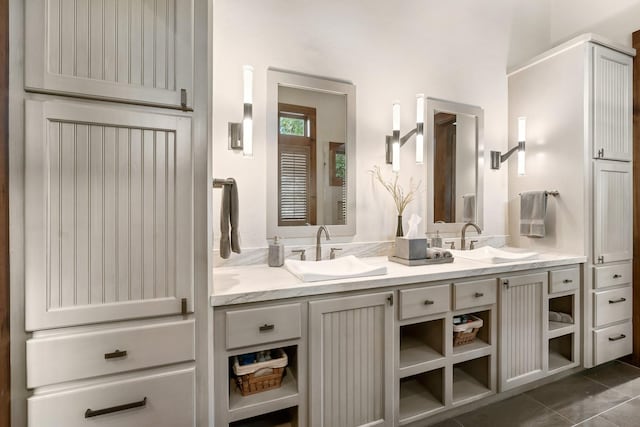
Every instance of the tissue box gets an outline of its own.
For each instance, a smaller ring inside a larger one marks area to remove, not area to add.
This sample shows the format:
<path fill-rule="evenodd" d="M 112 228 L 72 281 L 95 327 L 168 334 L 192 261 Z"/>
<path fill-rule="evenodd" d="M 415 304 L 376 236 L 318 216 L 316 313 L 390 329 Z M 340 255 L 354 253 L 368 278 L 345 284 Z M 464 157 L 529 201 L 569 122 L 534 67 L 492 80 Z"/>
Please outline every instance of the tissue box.
<path fill-rule="evenodd" d="M 425 238 L 414 238 L 396 237 L 396 241 L 395 256 L 399 258 L 410 260 L 422 259 L 426 259 L 427 239 Z"/>

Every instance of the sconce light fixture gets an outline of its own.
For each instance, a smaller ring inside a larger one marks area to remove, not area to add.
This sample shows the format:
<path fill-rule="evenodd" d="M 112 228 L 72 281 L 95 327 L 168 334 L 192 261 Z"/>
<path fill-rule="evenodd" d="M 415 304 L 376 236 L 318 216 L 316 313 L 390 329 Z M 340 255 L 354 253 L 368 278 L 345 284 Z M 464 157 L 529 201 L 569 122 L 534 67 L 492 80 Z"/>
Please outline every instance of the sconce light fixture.
<path fill-rule="evenodd" d="M 518 151 L 518 175 L 522 176 L 525 175 L 525 152 L 526 130 L 526 117 L 518 117 L 518 145 L 514 147 L 504 154 L 498 151 L 491 151 L 491 169 L 500 169 L 501 163 L 505 162 L 514 152 Z"/>
<path fill-rule="evenodd" d="M 394 101 L 392 112 L 392 136 L 386 135 L 386 164 L 392 164 L 392 170 L 397 173 L 400 169 L 400 147 L 404 145 L 415 133 L 416 135 L 416 164 L 423 164 L 424 150 L 424 94 L 416 94 L 416 127 L 400 138 L 400 106 L 399 101 Z"/>
<path fill-rule="evenodd" d="M 253 92 L 253 67 L 246 65 L 243 68 L 243 109 L 244 113 L 242 123 L 238 123 L 228 122 L 228 148 L 234 150 L 242 150 L 245 156 L 253 156 L 253 139 L 252 114 Z"/>

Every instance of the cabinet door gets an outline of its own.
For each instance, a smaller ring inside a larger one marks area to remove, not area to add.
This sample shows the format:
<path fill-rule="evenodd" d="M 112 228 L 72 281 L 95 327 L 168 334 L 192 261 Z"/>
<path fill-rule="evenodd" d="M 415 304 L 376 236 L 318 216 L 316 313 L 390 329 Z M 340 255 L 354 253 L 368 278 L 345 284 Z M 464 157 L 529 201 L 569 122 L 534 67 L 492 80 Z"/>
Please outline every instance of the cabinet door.
<path fill-rule="evenodd" d="M 76 102 L 49 101 L 27 101 L 25 116 L 26 133 L 25 184 L 25 239 L 26 329 L 32 330 L 134 318 L 181 313 L 182 298 L 186 298 L 189 312 L 193 305 L 193 237 L 192 152 L 190 119 L 183 116 L 142 112 L 132 109 L 105 107 Z"/>
<path fill-rule="evenodd" d="M 594 232 L 593 253 L 594 263 L 605 263 L 632 259 L 632 169 L 630 163 L 598 160 L 594 162 L 594 215 L 593 222 Z"/>
<path fill-rule="evenodd" d="M 309 346 L 310 350 L 310 385 L 311 425 L 329 427 L 337 426 L 348 427 L 364 425 L 373 426 L 392 426 L 393 382 L 392 378 L 393 336 L 393 292 L 380 293 L 310 302 L 309 306 L 310 314 L 309 322 L 310 328 Z"/>
<path fill-rule="evenodd" d="M 593 45 L 593 86 L 592 91 L 593 113 L 593 157 L 609 159 L 631 161 L 632 157 L 632 57 L 602 46 Z"/>
<path fill-rule="evenodd" d="M 25 85 L 27 89 L 138 103 L 183 107 L 182 90 L 186 91 L 186 107 L 192 106 L 193 54 L 193 0 L 38 0 L 26 2 L 25 57 Z"/>
<path fill-rule="evenodd" d="M 541 378 L 546 374 L 548 361 L 547 354 L 548 343 L 544 336 L 544 328 L 548 314 L 546 295 L 548 279 L 547 273 L 538 273 L 510 277 L 501 279 L 500 284 L 500 390 L 505 391 Z"/>

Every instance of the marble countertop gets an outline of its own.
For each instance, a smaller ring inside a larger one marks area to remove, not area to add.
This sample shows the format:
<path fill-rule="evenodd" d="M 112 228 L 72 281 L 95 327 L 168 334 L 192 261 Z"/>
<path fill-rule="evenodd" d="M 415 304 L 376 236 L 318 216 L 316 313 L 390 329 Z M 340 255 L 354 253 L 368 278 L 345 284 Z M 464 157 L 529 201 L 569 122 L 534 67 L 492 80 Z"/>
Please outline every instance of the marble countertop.
<path fill-rule="evenodd" d="M 388 261 L 387 257 L 377 257 L 363 258 L 362 260 L 372 265 L 387 265 L 387 275 L 333 280 L 304 283 L 283 267 L 273 268 L 263 264 L 246 266 L 213 268 L 213 293 L 210 297 L 210 305 L 220 306 L 281 299 L 369 289 L 374 290 L 378 288 L 416 283 L 458 279 L 494 274 L 508 273 L 540 268 L 547 268 L 586 262 L 586 257 L 566 254 L 543 253 L 535 260 L 496 264 L 489 264 L 460 258 L 456 258 L 453 263 L 411 267 Z"/>

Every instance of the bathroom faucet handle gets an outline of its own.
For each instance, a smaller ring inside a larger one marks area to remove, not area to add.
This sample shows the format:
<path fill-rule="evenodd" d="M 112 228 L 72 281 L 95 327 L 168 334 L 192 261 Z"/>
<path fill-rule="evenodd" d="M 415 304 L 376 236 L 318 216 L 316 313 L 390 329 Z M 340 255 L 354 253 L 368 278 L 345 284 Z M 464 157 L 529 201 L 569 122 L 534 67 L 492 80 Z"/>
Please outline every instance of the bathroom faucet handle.
<path fill-rule="evenodd" d="M 304 261 L 305 259 L 306 261 L 306 250 L 304 249 L 295 249 L 297 250 L 292 250 L 292 253 L 299 253 L 300 255 L 300 260 Z"/>
<path fill-rule="evenodd" d="M 479 242 L 477 241 L 479 240 L 471 240 L 470 243 L 469 250 L 473 250 L 475 247 L 475 243 Z"/>
<path fill-rule="evenodd" d="M 336 255 L 335 252 L 338 251 L 342 250 L 342 248 L 340 248 L 332 247 L 330 250 L 330 259 L 335 259 Z"/>
<path fill-rule="evenodd" d="M 455 249 L 455 241 L 445 241 L 445 244 L 449 244 L 450 245 L 450 249 Z"/>

